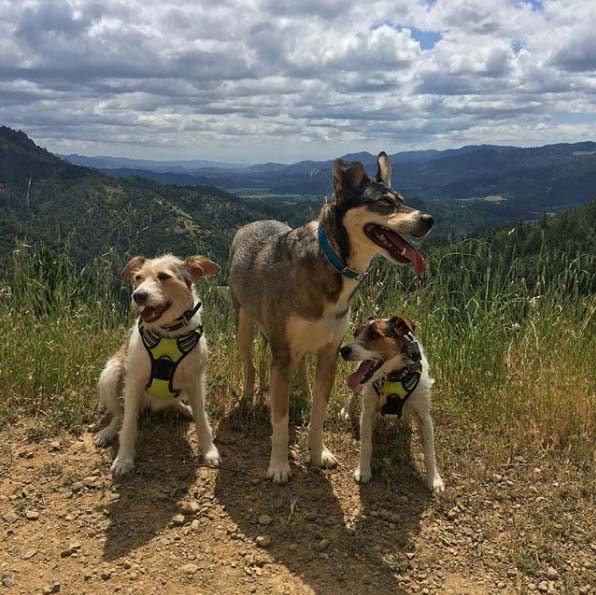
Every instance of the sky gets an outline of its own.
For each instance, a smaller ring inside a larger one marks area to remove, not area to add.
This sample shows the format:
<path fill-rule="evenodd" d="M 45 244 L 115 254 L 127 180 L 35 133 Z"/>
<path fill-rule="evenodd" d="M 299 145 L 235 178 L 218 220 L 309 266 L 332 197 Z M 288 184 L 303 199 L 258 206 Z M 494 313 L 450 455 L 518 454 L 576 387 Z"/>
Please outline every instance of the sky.
<path fill-rule="evenodd" d="M 525 146 L 596 139 L 596 0 L 358 0 L 253 0 L 249 1 L 209 0 L 0 0 L 0 123 L 22 130 L 53 152 L 155 159 L 205 159 L 249 163 L 331 158 L 360 150 L 393 152 L 424 148 L 445 148 L 484 143 Z"/>

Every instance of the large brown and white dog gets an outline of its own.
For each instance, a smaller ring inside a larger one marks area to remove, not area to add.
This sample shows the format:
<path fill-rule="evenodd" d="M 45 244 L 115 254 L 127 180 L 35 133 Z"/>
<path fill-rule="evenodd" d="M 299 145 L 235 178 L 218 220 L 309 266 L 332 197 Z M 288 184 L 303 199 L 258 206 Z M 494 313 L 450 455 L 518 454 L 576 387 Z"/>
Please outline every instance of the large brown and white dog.
<path fill-rule="evenodd" d="M 283 483 L 289 479 L 288 436 L 289 386 L 292 375 L 298 369 L 307 384 L 304 356 L 316 352 L 318 359 L 310 424 L 309 444 L 312 463 L 318 466 L 333 467 L 336 463 L 335 457 L 323 444 L 322 433 L 326 410 L 336 371 L 338 350 L 350 320 L 350 303 L 372 259 L 378 254 L 395 264 L 412 264 L 419 275 L 424 269 L 424 258 L 402 235 L 424 236 L 433 225 L 433 218 L 407 206 L 402 196 L 391 187 L 391 165 L 387 154 L 378 155 L 376 176 L 369 178 L 362 164 L 337 160 L 333 168 L 334 194 L 331 203 L 324 206 L 318 219 L 294 230 L 279 221 L 259 221 L 242 227 L 234 238 L 230 254 L 229 288 L 236 314 L 237 340 L 244 362 L 244 400 L 252 397 L 255 375 L 251 351 L 256 326 L 269 342 L 272 354 L 270 373 L 270 391 L 273 433 L 271 456 L 267 474 L 274 482 Z"/>
<path fill-rule="evenodd" d="M 205 462 L 214 467 L 220 464 L 219 452 L 213 443 L 211 429 L 205 409 L 205 376 L 208 353 L 207 343 L 202 331 L 199 300 L 191 283 L 219 271 L 219 267 L 207 258 L 194 256 L 182 260 L 170 255 L 152 259 L 137 256 L 127 264 L 122 273 L 124 279 L 131 279 L 133 284 L 132 303 L 139 312 L 139 317 L 121 348 L 107 363 L 101 374 L 98 384 L 99 401 L 112 415 L 109 425 L 95 435 L 96 444 L 104 447 L 119 436 L 119 449 L 111 470 L 116 477 L 133 470 L 139 411 L 145 407 L 155 411 L 170 407 L 195 420 L 201 453 Z M 190 407 L 182 401 L 184 396 L 188 400 Z"/>

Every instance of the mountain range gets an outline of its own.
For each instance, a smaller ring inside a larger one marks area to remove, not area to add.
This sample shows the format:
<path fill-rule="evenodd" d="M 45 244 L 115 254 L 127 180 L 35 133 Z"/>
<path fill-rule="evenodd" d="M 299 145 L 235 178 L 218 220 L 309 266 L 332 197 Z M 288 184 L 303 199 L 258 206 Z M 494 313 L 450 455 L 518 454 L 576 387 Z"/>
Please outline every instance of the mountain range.
<path fill-rule="evenodd" d="M 394 170 L 393 185 L 408 197 L 446 201 L 486 201 L 500 204 L 520 217 L 529 218 L 590 200 L 596 193 L 596 141 L 567 144 L 563 143 L 529 148 L 490 145 L 466 146 L 458 149 L 411 151 L 390 155 Z M 206 167 L 179 167 L 180 162 L 144 162 L 144 167 L 116 157 L 107 168 L 105 158 L 97 158 L 86 158 L 84 164 L 117 177 L 136 175 L 160 182 L 184 185 L 213 185 L 243 194 L 287 195 L 317 197 L 330 194 L 333 160 L 319 161 L 303 161 L 291 164 L 269 163 L 240 167 L 224 164 Z M 360 160 L 371 174 L 376 171 L 376 157 L 368 152 L 343 155 L 344 160 Z"/>

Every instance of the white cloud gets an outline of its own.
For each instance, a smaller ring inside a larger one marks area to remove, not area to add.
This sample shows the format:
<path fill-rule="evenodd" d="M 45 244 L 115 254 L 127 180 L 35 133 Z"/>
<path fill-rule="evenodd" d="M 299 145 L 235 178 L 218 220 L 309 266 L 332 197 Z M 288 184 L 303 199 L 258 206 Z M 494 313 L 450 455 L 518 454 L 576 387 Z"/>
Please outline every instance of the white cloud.
<path fill-rule="evenodd" d="M 0 0 L 0 122 L 23 129 L 52 150 L 166 158 L 199 157 L 234 161 L 293 160 L 334 156 L 348 151 L 452 146 L 476 142 L 533 144 L 594 138 L 596 75 L 596 4 L 591 0 L 546 0 L 542 3 L 511 0 L 374 1 L 366 3 L 344 0 L 273 1 L 119 0 L 28 0 L 21 3 Z M 417 40 L 427 32 L 434 33 L 433 41 L 423 47 Z"/>

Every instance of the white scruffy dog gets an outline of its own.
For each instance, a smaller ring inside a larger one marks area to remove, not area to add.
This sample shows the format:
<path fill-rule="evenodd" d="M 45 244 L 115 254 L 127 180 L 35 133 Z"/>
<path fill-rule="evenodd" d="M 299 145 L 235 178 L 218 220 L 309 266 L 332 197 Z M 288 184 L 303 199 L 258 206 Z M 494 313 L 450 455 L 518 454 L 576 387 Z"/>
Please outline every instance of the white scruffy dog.
<path fill-rule="evenodd" d="M 201 331 L 200 303 L 192 285 L 194 281 L 219 272 L 219 266 L 204 257 L 194 256 L 182 260 L 170 255 L 148 260 L 140 255 L 131 259 L 122 272 L 123 277 L 133 281 L 132 304 L 139 312 L 139 318 L 122 347 L 107 363 L 101 374 L 98 385 L 100 403 L 111 413 L 112 418 L 109 425 L 95 435 L 95 442 L 100 446 L 105 446 L 119 436 L 119 450 L 112 466 L 113 476 L 119 476 L 133 470 L 138 427 L 138 416 L 141 409 L 148 408 L 154 411 L 166 408 L 172 408 L 195 420 L 200 448 L 205 462 L 214 467 L 219 465 L 220 457 L 212 439 L 212 434 L 205 408 L 205 374 L 208 355 L 207 342 Z M 183 395 L 189 401 L 190 407 L 181 401 Z"/>
<path fill-rule="evenodd" d="M 434 381 L 429 375 L 429 365 L 419 342 L 414 339 L 415 325 L 406 319 L 396 316 L 387 320 L 367 320 L 356 331 L 354 341 L 340 349 L 343 359 L 361 362 L 356 372 L 348 378 L 348 387 L 362 397 L 362 410 L 360 422 L 361 447 L 359 464 L 354 473 L 356 482 L 367 483 L 371 478 L 372 435 L 374 419 L 377 413 L 414 417 L 423 441 L 427 486 L 435 493 L 444 491 L 444 483 L 436 468 L 433 421 L 430 414 L 431 406 L 431 392 Z"/>

